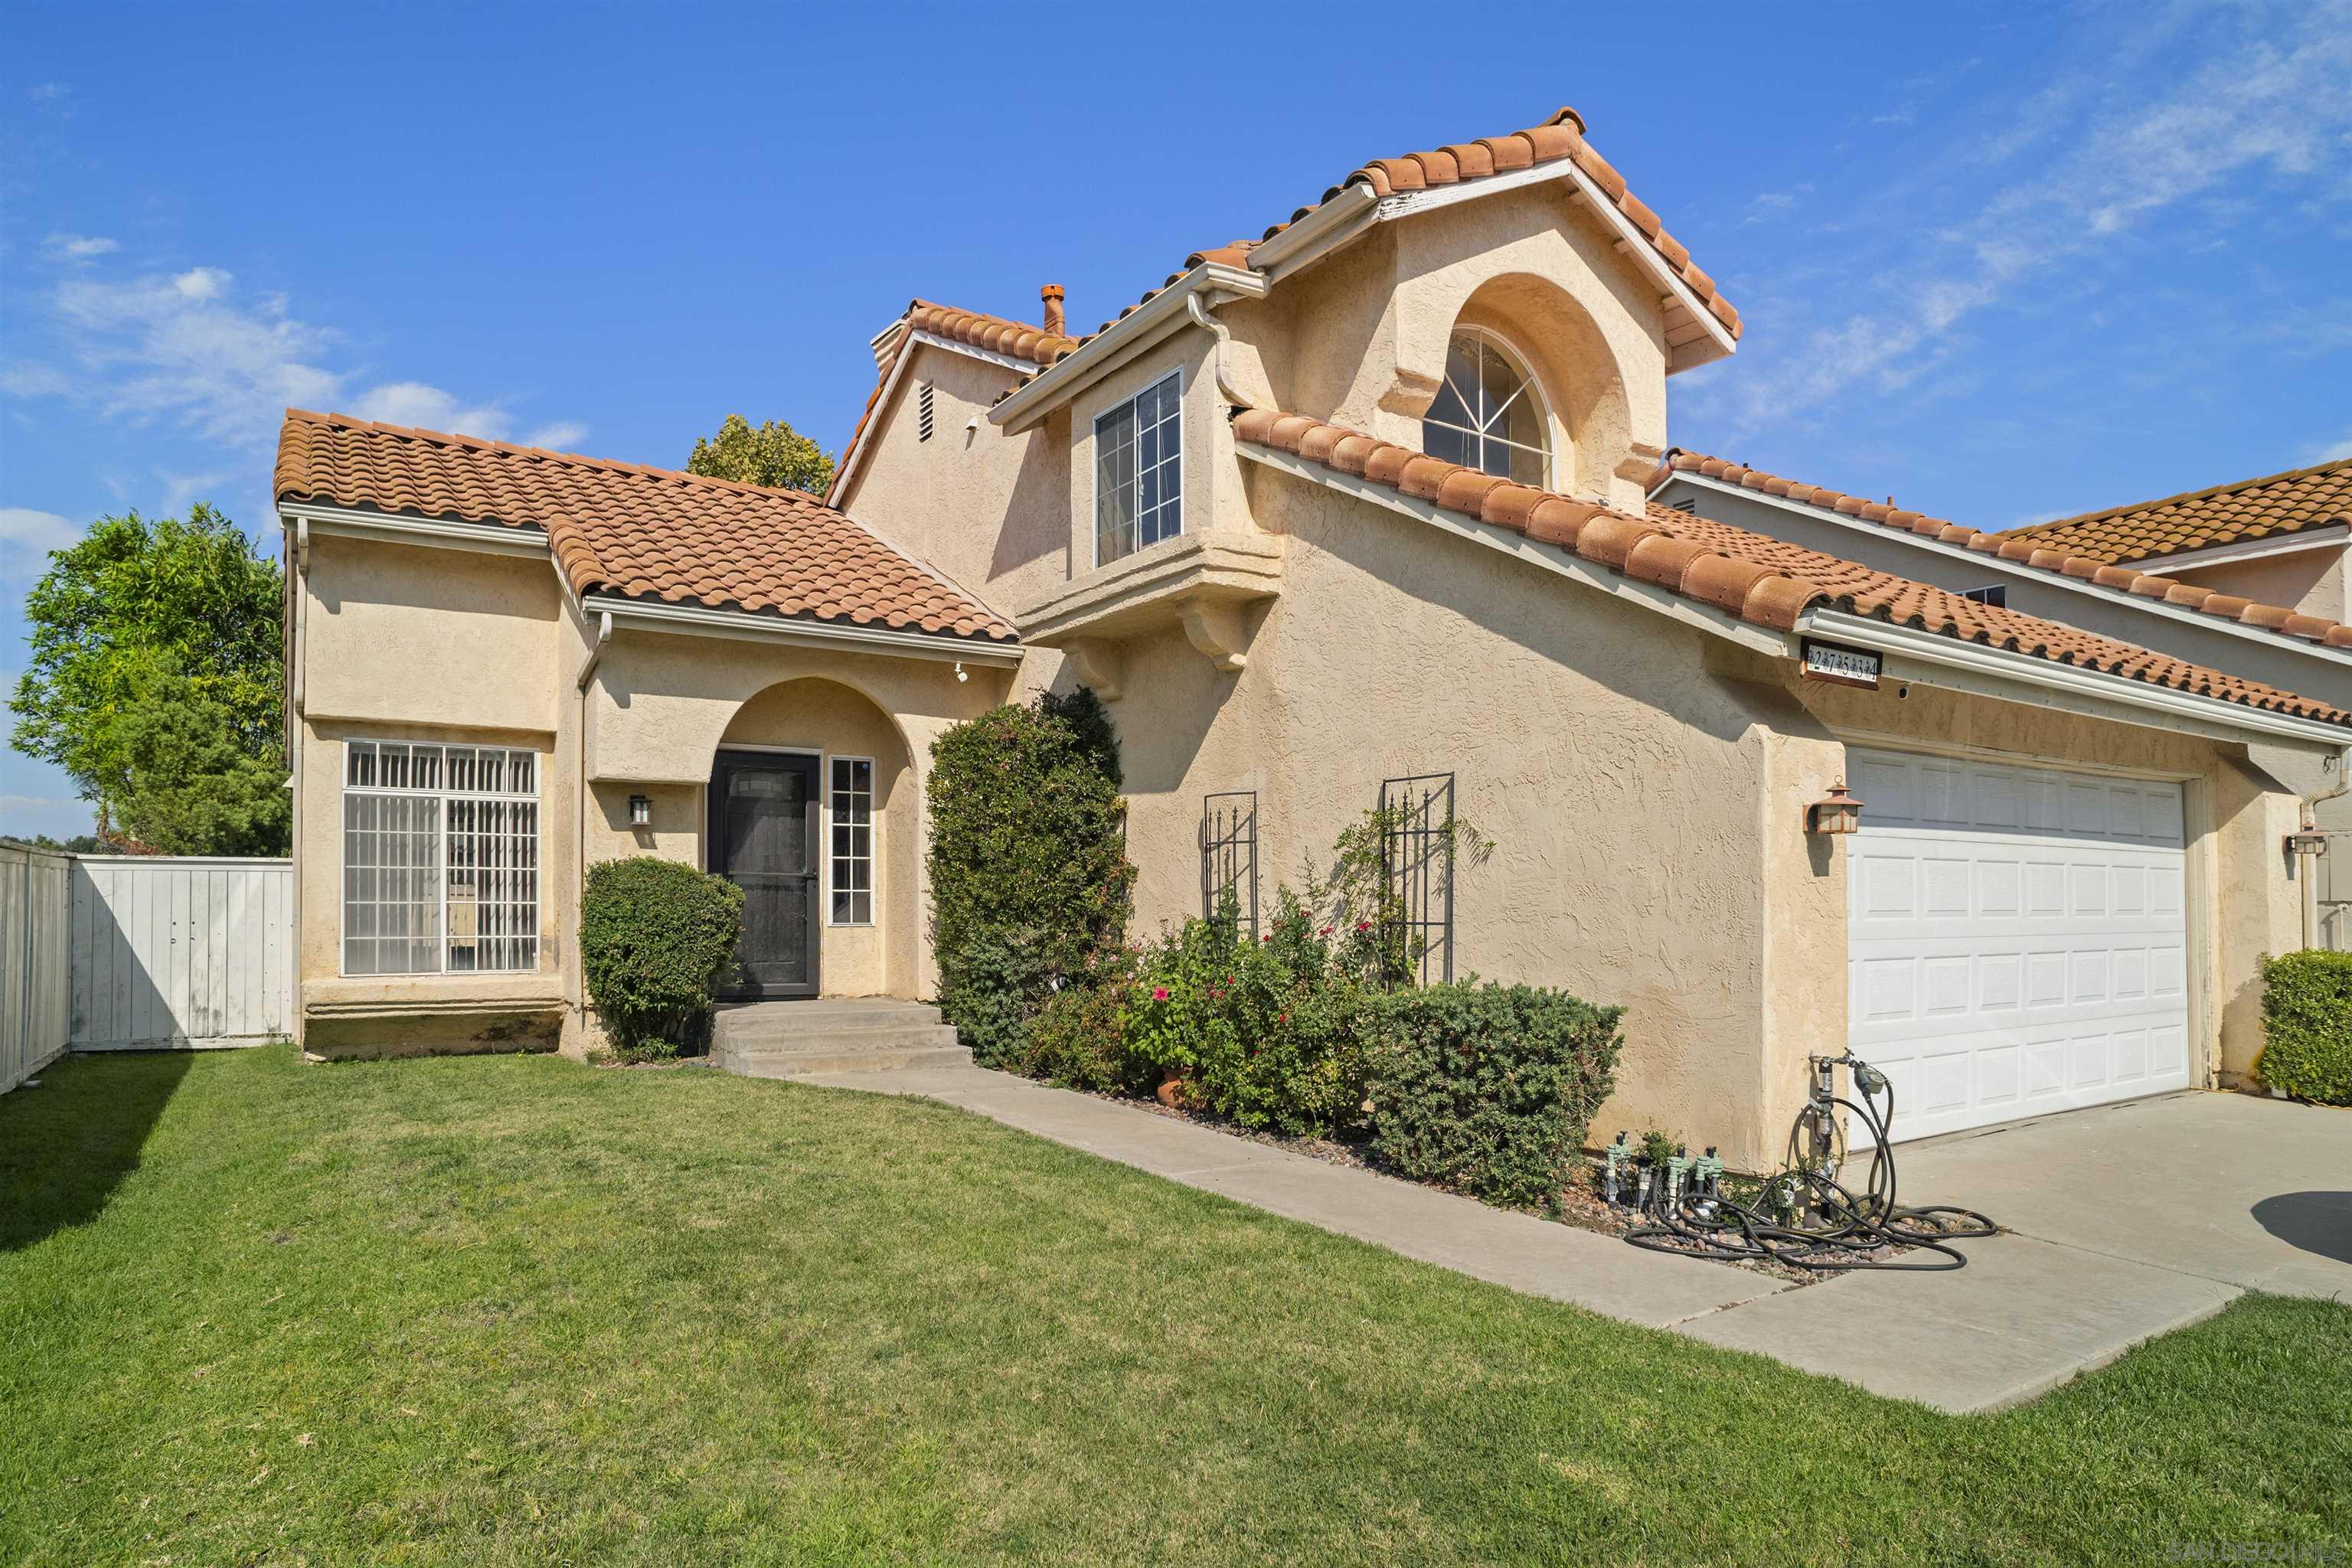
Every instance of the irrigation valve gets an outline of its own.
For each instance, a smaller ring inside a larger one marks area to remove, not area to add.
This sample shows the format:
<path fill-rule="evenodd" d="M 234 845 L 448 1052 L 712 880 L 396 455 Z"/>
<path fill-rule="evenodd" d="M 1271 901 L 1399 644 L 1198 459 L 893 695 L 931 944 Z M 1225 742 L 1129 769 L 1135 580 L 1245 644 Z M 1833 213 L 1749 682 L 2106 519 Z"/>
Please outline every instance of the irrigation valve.
<path fill-rule="evenodd" d="M 1627 1132 L 1621 1129 L 1614 1142 L 1605 1149 L 1606 1163 L 1603 1192 L 1604 1201 L 1613 1205 L 1623 1202 L 1627 1194 L 1626 1177 L 1632 1167 L 1633 1152 L 1627 1142 Z"/>

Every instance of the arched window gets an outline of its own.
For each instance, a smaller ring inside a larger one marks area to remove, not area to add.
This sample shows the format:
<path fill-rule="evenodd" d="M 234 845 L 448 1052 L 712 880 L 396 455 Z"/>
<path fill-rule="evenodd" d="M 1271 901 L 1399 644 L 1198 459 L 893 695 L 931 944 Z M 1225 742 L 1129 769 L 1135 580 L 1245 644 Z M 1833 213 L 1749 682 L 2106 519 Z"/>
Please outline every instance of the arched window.
<path fill-rule="evenodd" d="M 1424 450 L 1431 456 L 1539 488 L 1547 487 L 1549 452 L 1548 420 L 1537 387 L 1517 359 L 1491 334 L 1474 329 L 1460 329 L 1450 339 L 1444 382 L 1424 418 Z"/>

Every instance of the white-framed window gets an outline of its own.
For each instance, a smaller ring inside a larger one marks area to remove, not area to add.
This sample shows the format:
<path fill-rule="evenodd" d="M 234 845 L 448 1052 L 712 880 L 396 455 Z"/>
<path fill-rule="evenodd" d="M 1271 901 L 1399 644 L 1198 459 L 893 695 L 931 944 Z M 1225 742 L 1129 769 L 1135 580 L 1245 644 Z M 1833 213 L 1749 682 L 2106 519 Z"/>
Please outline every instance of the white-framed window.
<path fill-rule="evenodd" d="M 1472 328 L 1456 329 L 1449 342 L 1444 382 L 1424 417 L 1424 451 L 1430 456 L 1540 489 L 1549 485 L 1549 420 L 1537 385 L 1517 355 L 1492 333 Z"/>
<path fill-rule="evenodd" d="M 857 757 L 835 756 L 830 759 L 829 923 L 835 925 L 866 925 L 874 923 L 873 759 Z"/>
<path fill-rule="evenodd" d="M 349 975 L 531 971 L 539 960 L 539 763 L 535 752 L 503 747 L 354 740 L 344 742 L 342 972 Z"/>
<path fill-rule="evenodd" d="M 1097 564 L 1108 563 L 1181 531 L 1181 371 L 1172 374 L 1096 418 L 1094 425 L 1096 490 L 1095 515 Z"/>

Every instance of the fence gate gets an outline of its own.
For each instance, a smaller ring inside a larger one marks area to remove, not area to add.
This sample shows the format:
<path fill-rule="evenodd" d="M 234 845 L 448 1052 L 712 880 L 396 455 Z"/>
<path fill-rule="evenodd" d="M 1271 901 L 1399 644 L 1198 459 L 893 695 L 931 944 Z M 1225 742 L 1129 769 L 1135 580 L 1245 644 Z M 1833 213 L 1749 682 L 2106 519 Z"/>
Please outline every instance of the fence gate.
<path fill-rule="evenodd" d="M 1450 984 L 1454 975 L 1454 774 L 1447 773 L 1385 779 L 1381 785 L 1379 816 L 1381 827 L 1384 883 L 1383 919 L 1414 983 L 1427 985 L 1433 977 Z"/>
<path fill-rule="evenodd" d="M 291 862 L 288 860 L 181 857 L 76 857 L 72 864 L 70 1047 L 77 1051 L 240 1046 L 292 1034 L 294 982 Z"/>
<path fill-rule="evenodd" d="M 1213 793 L 1205 796 L 1200 836 L 1202 920 L 1216 921 L 1228 893 L 1234 899 L 1236 925 L 1255 940 L 1259 929 L 1256 795 L 1255 791 Z"/>

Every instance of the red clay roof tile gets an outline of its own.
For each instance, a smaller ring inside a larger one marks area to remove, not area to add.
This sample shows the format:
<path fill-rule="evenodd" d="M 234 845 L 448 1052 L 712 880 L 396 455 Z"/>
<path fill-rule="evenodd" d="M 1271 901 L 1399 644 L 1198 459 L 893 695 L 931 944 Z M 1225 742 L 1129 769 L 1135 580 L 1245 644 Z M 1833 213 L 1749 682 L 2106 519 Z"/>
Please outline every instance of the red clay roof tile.
<path fill-rule="evenodd" d="M 1717 605 L 1746 621 L 1785 632 L 1815 605 L 2263 709 L 2352 728 L 2352 712 L 2074 627 L 1971 601 L 1944 590 L 1651 501 L 1640 519 L 1570 497 L 1548 494 L 1528 508 L 1514 485 L 1458 486 L 1455 476 L 1471 471 L 1420 454 L 1401 454 L 1393 465 L 1379 459 L 1398 448 L 1385 447 L 1366 468 L 1366 478 L 1400 489 L 1399 474 L 1409 471 L 1441 506 L 1572 552 L 1584 560 L 1655 583 L 1685 597 Z M 1232 428 L 1240 441 L 1297 453 L 1312 440 L 1319 450 L 1328 426 L 1277 411 L 1252 409 L 1237 416 Z"/>
<path fill-rule="evenodd" d="M 1669 452 L 1649 483 L 1653 494 L 1675 472 L 1687 472 L 1930 538 L 2001 558 L 2011 563 L 2173 604 L 2279 635 L 2337 647 L 2352 645 L 2352 631 L 2323 619 L 2180 584 L 2176 580 L 2116 564 L 2081 550 L 2079 540 L 2043 538 L 2040 528 L 1997 532 L 1984 531 L 1816 486 L 1805 486 L 1732 462 L 1677 448 Z M 2352 464 L 2339 466 L 2352 476 Z"/>
<path fill-rule="evenodd" d="M 604 593 L 709 607 L 1005 642 L 1015 641 L 1013 628 L 919 563 L 902 554 L 849 518 L 803 493 L 289 408 L 282 426 L 275 475 L 277 498 L 541 530 L 574 593 Z"/>
<path fill-rule="evenodd" d="M 2012 530 L 2003 536 L 2109 563 L 2125 564 L 2233 543 L 2287 535 L 2320 527 L 2352 522 L 2352 459 L 2338 459 L 2299 470 L 2231 483 Z"/>

